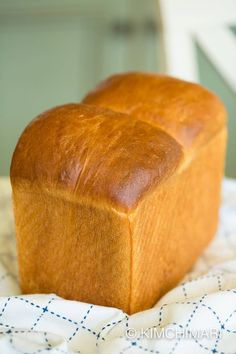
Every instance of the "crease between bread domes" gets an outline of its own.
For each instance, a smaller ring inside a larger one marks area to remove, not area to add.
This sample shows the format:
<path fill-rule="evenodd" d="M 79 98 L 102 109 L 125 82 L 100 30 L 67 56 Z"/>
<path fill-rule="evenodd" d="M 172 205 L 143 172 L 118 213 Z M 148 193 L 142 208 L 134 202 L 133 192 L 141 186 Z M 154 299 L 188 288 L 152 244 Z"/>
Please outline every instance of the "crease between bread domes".
<path fill-rule="evenodd" d="M 82 102 L 111 109 L 117 111 L 125 113 L 132 113 L 131 115 L 159 127 L 177 140 L 188 153 L 194 154 L 194 150 L 207 142 L 209 137 L 225 126 L 226 112 L 224 106 L 218 97 L 208 90 L 195 83 L 191 83 L 172 77 L 142 72 L 129 72 L 122 74 L 116 74 L 101 82 L 85 96 Z"/>

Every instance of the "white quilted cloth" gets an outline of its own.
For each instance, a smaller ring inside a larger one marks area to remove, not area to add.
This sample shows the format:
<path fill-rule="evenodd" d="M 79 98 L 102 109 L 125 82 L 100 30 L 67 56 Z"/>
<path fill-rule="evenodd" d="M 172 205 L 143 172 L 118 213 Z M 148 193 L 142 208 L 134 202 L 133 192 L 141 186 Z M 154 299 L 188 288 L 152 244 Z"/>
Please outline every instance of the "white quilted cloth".
<path fill-rule="evenodd" d="M 163 354 L 172 353 L 190 354 L 197 353 L 236 353 L 236 182 L 228 180 L 223 183 L 223 202 L 221 210 L 220 225 L 215 240 L 198 261 L 193 270 L 178 286 L 167 294 L 150 310 L 130 316 L 117 309 L 97 306 L 73 301 L 68 301 L 53 295 L 36 295 L 22 296 L 18 286 L 13 223 L 10 199 L 10 188 L 8 179 L 1 179 L 0 185 L 0 354 L 15 353 L 31 354 L 35 353 L 108 353 L 159 353 Z"/>

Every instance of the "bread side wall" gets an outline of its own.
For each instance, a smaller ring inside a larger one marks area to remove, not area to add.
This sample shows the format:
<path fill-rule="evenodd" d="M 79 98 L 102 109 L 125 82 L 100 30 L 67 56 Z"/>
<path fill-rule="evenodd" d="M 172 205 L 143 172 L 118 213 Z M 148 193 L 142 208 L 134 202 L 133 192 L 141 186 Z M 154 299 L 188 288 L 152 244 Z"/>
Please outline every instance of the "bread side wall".
<path fill-rule="evenodd" d="M 150 307 L 155 304 L 160 297 L 177 284 L 194 263 L 204 248 L 214 236 L 217 227 L 220 198 L 221 182 L 224 166 L 226 131 L 223 130 L 201 149 L 195 158 L 186 169 L 170 178 L 167 182 L 162 184 L 155 193 L 151 194 L 141 203 L 137 214 L 131 219 L 133 244 L 131 298 L 131 312 L 136 312 Z"/>
<path fill-rule="evenodd" d="M 130 238 L 128 221 L 126 215 L 119 214 L 114 211 L 105 209 L 98 209 L 94 207 L 72 202 L 43 193 L 35 192 L 33 187 L 29 185 L 23 192 L 15 186 L 13 190 L 13 196 L 15 207 L 16 228 L 20 277 L 21 286 L 23 293 L 54 293 L 67 299 L 78 300 L 103 305 L 114 306 L 129 311 L 130 291 Z"/>

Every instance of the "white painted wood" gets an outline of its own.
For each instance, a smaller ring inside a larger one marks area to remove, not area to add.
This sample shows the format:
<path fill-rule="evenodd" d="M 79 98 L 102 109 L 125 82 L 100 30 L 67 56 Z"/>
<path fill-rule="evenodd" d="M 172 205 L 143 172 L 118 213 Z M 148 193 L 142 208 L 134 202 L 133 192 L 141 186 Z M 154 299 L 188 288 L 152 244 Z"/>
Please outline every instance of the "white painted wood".
<path fill-rule="evenodd" d="M 236 25 L 236 0 L 159 0 L 161 31 L 162 48 L 164 55 L 164 72 L 168 74 L 192 81 L 198 81 L 198 73 L 194 45 L 194 41 L 197 41 L 199 45 L 219 73 L 233 90 L 236 93 L 236 38 L 230 30 L 228 26 Z"/>
<path fill-rule="evenodd" d="M 236 4 L 235 0 L 159 0 L 159 5 L 161 8 L 162 16 L 164 25 L 171 28 L 175 27 L 182 27 L 188 29 L 196 29 L 202 26 L 208 26 L 211 24 L 230 25 L 234 25 L 236 22 Z"/>
<path fill-rule="evenodd" d="M 199 30 L 196 34 L 196 38 L 200 46 L 204 51 L 207 56 L 217 70 L 223 77 L 225 81 L 229 84 L 232 90 L 236 93 L 236 38 L 230 30 L 222 27 L 220 28 L 213 28 L 206 31 L 204 30 Z"/>
<path fill-rule="evenodd" d="M 166 30 L 168 31 L 163 32 L 163 41 L 165 44 L 163 49 L 164 51 L 165 64 L 166 66 L 165 70 L 169 75 L 179 77 L 186 80 L 191 81 L 198 82 L 198 72 L 195 57 L 196 57 L 194 44 L 190 34 L 185 31 L 178 30 L 174 31 Z"/>

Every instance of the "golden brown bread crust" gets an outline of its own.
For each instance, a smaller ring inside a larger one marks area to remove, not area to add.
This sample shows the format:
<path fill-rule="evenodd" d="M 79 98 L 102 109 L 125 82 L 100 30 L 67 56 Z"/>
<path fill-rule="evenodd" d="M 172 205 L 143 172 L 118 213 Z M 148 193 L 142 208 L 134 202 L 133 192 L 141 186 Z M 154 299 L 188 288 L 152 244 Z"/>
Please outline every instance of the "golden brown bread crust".
<path fill-rule="evenodd" d="M 130 73 L 114 75 L 101 83 L 83 99 L 84 103 L 91 104 L 108 108 L 112 110 L 129 114 L 139 119 L 153 123 L 161 128 L 176 139 L 184 148 L 198 147 L 204 144 L 225 125 L 226 114 L 225 109 L 219 98 L 201 86 L 196 84 L 183 81 L 175 78 L 147 73 L 140 73 L 132 72 Z"/>
<path fill-rule="evenodd" d="M 123 210 L 134 208 L 145 193 L 172 174 L 178 166 L 182 156 L 182 149 L 175 140 L 163 131 L 144 122 L 134 119 L 124 114 L 116 113 L 106 109 L 80 104 L 67 104 L 50 110 L 42 114 L 27 127 L 20 138 L 12 160 L 11 176 L 12 180 L 17 178 L 37 183 L 42 186 L 69 191 L 76 198 L 86 198 L 92 201 L 105 201 L 118 209 Z"/>
<path fill-rule="evenodd" d="M 41 115 L 27 127 L 20 138 L 14 153 L 11 169 L 21 288 L 24 293 L 55 293 L 66 298 L 120 308 L 130 314 L 150 307 L 182 278 L 211 239 L 216 229 L 220 199 L 220 185 L 223 172 L 226 135 L 224 107 L 215 96 L 199 86 L 163 76 L 140 73 L 130 73 L 115 76 L 107 80 L 85 98 L 86 104 L 73 104 L 57 107 Z"/>
<path fill-rule="evenodd" d="M 221 180 L 224 167 L 226 132 L 224 128 L 202 148 L 188 166 L 179 173 L 175 174 L 152 193 L 148 194 L 140 204 L 131 225 L 132 231 L 133 248 L 132 267 L 132 292 L 130 306 L 131 312 L 136 312 L 155 304 L 157 300 L 178 283 L 192 267 L 194 263 L 215 234 L 217 228 L 220 199 Z"/>

